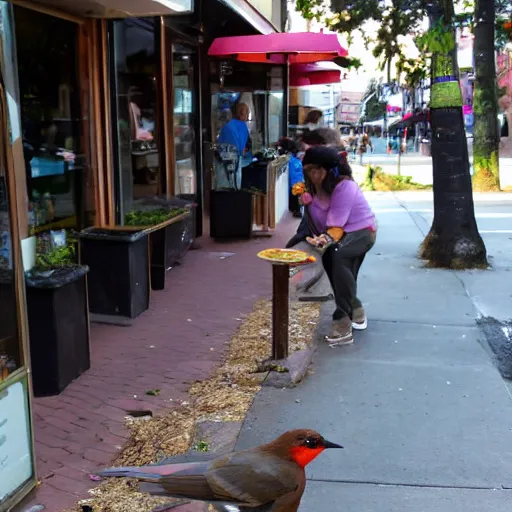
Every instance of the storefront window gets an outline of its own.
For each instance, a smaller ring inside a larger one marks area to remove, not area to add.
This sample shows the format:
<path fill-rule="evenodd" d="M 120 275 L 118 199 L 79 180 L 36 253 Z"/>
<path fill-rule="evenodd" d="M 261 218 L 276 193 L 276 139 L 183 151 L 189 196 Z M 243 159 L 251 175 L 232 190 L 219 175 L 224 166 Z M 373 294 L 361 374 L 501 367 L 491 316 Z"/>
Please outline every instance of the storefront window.
<path fill-rule="evenodd" d="M 1 41 L 0 68 L 3 87 L 0 91 L 0 218 L 0 385 L 16 370 L 22 366 L 22 357 L 18 329 L 16 285 L 14 277 L 13 244 L 9 203 L 7 168 L 7 155 L 8 147 L 12 140 L 9 131 L 15 136 L 15 129 L 11 126 L 16 124 L 16 119 L 10 123 L 8 109 L 12 92 L 6 89 L 7 83 L 13 80 L 14 67 L 12 65 L 12 41 L 10 37 L 11 21 L 10 15 L 12 7 L 6 2 L 0 2 L 0 27 Z"/>
<path fill-rule="evenodd" d="M 13 240 L 11 231 L 7 189 L 5 157 L 0 164 L 0 385 L 12 373 L 22 365 L 22 357 L 18 335 L 16 289 L 14 275 L 14 267 L 12 246 Z M 0 132 L 1 136 L 0 144 L 4 144 L 6 121 L 5 111 L 0 113 L 2 125 Z"/>
<path fill-rule="evenodd" d="M 270 144 L 276 143 L 283 135 L 283 99 L 284 95 L 283 92 L 269 92 L 269 140 Z"/>
<path fill-rule="evenodd" d="M 267 129 L 266 115 L 267 107 L 267 91 L 241 92 L 237 92 L 233 90 L 218 92 L 212 94 L 212 131 L 216 141 L 224 125 L 232 119 L 235 114 L 237 104 L 243 103 L 247 105 L 248 109 L 248 118 L 247 125 L 249 132 L 250 139 L 249 146 L 253 154 L 261 150 L 267 143 L 266 137 Z"/>
<path fill-rule="evenodd" d="M 195 52 L 182 45 L 174 44 L 172 49 L 173 55 L 173 73 L 174 107 L 173 113 L 174 127 L 175 167 L 174 191 L 175 195 L 184 194 L 196 194 L 196 153 L 195 120 L 196 111 L 194 94 Z"/>
<path fill-rule="evenodd" d="M 31 442 L 31 430 L 26 372 L 21 371 L 24 366 L 24 357 L 18 323 L 20 300 L 17 290 L 15 275 L 16 264 L 13 247 L 20 242 L 13 235 L 12 223 L 13 217 L 11 213 L 14 199 L 9 193 L 9 173 L 7 156 L 12 144 L 20 138 L 19 119 L 19 111 L 17 107 L 16 77 L 14 59 L 15 53 L 14 49 L 12 5 L 0 0 L 0 90 L 0 510 L 10 510 L 18 491 L 34 482 L 33 457 Z"/>
<path fill-rule="evenodd" d="M 77 54 L 78 26 L 74 23 L 14 5 L 15 29 L 21 111 L 21 123 L 29 204 L 29 230 L 36 233 L 51 229 L 72 228 L 79 229 L 83 221 L 84 164 Z"/>
<path fill-rule="evenodd" d="M 125 215 L 137 207 L 137 201 L 144 198 L 162 194 L 161 156 L 160 152 L 158 110 L 157 78 L 159 70 L 160 53 L 159 48 L 158 25 L 153 18 L 133 18 L 112 22 L 112 39 L 111 55 L 112 59 L 113 123 L 117 125 L 117 136 L 115 142 L 116 174 L 117 182 L 116 201 L 118 220 L 123 225 Z"/>

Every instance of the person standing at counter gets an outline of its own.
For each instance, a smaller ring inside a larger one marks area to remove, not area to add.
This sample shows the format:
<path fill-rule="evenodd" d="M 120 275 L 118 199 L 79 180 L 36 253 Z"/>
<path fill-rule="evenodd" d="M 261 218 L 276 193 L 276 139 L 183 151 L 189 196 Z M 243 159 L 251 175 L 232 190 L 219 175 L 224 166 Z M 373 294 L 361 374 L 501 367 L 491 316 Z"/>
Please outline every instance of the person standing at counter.
<path fill-rule="evenodd" d="M 289 209 L 293 216 L 298 218 L 302 218 L 301 207 L 298 197 L 292 194 L 293 185 L 304 181 L 304 178 L 301 160 L 297 156 L 299 149 L 298 145 L 292 138 L 284 137 L 279 140 L 277 145 L 279 154 L 284 155 L 289 155 L 290 158 L 288 162 L 289 174 Z"/>
<path fill-rule="evenodd" d="M 249 119 L 249 106 L 245 103 L 241 102 L 236 105 L 235 112 L 235 117 L 226 123 L 221 130 L 217 142 L 222 143 L 230 144 L 237 148 L 239 156 L 238 167 L 235 173 L 235 188 L 240 188 L 241 184 L 241 178 L 242 160 L 249 141 L 249 130 L 246 123 Z M 228 177 L 222 168 L 218 165 L 218 171 L 216 177 L 217 188 L 232 188 L 233 184 L 229 182 Z"/>

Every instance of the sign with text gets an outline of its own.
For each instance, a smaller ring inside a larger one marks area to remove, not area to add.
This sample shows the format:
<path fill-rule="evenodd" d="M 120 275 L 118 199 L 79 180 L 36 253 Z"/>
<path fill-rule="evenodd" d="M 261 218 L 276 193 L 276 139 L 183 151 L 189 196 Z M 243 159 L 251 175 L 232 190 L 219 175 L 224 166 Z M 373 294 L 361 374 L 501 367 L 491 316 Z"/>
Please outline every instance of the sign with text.
<path fill-rule="evenodd" d="M 13 494 L 33 476 L 33 465 L 31 447 L 31 438 L 27 390 L 26 386 L 21 381 L 13 384 L 0 392 L 0 504 Z"/>

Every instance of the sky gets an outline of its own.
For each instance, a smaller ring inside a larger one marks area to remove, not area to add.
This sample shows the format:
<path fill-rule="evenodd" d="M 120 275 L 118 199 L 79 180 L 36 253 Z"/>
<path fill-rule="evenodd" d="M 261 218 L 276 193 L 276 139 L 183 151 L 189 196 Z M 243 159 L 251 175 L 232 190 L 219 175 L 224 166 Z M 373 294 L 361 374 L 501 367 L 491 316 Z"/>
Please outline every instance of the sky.
<path fill-rule="evenodd" d="M 378 61 L 373 56 L 370 51 L 366 49 L 361 35 L 357 31 L 353 35 L 352 45 L 348 46 L 346 35 L 338 34 L 341 45 L 349 50 L 349 56 L 356 57 L 362 61 L 363 67 L 356 71 L 349 72 L 347 79 L 343 81 L 341 86 L 343 91 L 354 92 L 363 92 L 366 90 L 369 80 L 374 77 L 384 77 L 383 73 L 376 71 L 378 67 Z M 294 2 L 289 2 L 290 16 L 290 32 L 304 32 L 308 31 L 308 24 L 299 13 L 294 10 Z M 324 33 L 333 33 L 317 22 L 313 21 L 311 24 L 310 30 L 314 32 L 318 32 L 323 29 Z M 376 31 L 376 23 L 368 22 L 365 27 L 366 33 L 371 33 Z"/>

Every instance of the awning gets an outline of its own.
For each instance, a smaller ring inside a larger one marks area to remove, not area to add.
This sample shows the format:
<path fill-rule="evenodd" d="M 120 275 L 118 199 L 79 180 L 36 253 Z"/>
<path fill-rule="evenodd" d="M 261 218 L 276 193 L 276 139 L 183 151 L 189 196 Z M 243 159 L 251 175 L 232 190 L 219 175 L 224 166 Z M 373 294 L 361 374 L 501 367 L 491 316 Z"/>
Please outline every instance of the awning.
<path fill-rule="evenodd" d="M 219 0 L 230 8 L 243 18 L 259 32 L 262 34 L 271 34 L 280 31 L 262 14 L 247 0 Z"/>
<path fill-rule="evenodd" d="M 29 1 L 25 0 L 14 0 L 13 3 L 23 6 L 31 6 L 52 9 L 73 15 L 78 17 L 95 18 L 118 18 L 151 16 L 159 16 L 184 14 L 192 12 L 195 0 L 33 0 Z"/>
<path fill-rule="evenodd" d="M 219 38 L 215 39 L 209 49 L 208 55 L 216 57 L 232 58 L 240 61 L 257 63 L 280 64 L 291 63 L 289 64 L 310 63 L 321 61 L 330 61 L 337 57 L 344 57 L 349 53 L 340 45 L 337 34 L 330 34 L 306 32 L 304 33 L 280 33 L 261 35 L 240 36 Z"/>
<path fill-rule="evenodd" d="M 413 125 L 417 123 L 425 122 L 429 121 L 429 112 L 419 112 L 415 114 L 411 113 L 406 114 L 403 118 L 396 121 L 390 124 L 388 128 L 389 130 L 394 129 L 402 129 Z"/>

